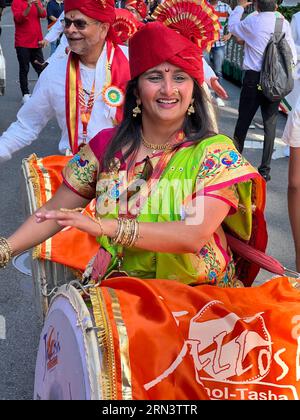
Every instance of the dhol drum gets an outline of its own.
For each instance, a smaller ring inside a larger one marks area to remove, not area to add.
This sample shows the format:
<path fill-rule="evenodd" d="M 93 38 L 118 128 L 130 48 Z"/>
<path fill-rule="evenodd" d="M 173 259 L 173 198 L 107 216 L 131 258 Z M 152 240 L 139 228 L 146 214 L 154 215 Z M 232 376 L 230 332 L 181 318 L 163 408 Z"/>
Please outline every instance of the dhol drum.
<path fill-rule="evenodd" d="M 35 301 L 39 315 L 43 318 L 47 312 L 49 304 L 49 298 L 52 294 L 52 291 L 58 290 L 58 287 L 74 279 L 74 275 L 70 269 L 63 265 L 49 260 L 37 258 L 31 258 L 31 268 L 34 285 L 35 295 Z M 23 159 L 22 166 L 21 188 L 23 199 L 25 216 L 27 217 L 35 212 L 40 207 L 41 203 L 39 203 L 38 187 L 32 174 L 31 167 L 31 158 Z"/>
<path fill-rule="evenodd" d="M 62 286 L 51 301 L 40 340 L 36 367 L 34 399 L 170 400 L 197 400 L 208 399 L 231 400 L 298 400 L 300 396 L 300 322 L 299 317 L 300 291 L 291 286 L 291 280 L 286 277 L 273 278 L 262 286 L 250 288 L 219 288 L 215 286 L 204 286 L 192 287 L 173 281 L 155 279 L 151 280 L 124 277 L 104 280 L 100 286 L 88 288 L 89 296 L 86 300 L 72 285 Z"/>
<path fill-rule="evenodd" d="M 94 238 L 74 228 L 66 228 L 32 250 L 32 273 L 35 289 L 37 308 L 42 317 L 46 315 L 49 304 L 49 297 L 56 291 L 58 287 L 80 277 L 89 261 L 97 252 L 99 246 Z M 50 200 L 61 184 L 62 180 L 61 171 L 70 159 L 70 156 L 50 156 L 43 158 L 39 158 L 35 155 L 32 155 L 22 161 L 22 187 L 25 205 L 25 210 L 26 216 L 33 214 L 36 210 Z M 94 207 L 94 201 L 83 211 L 93 215 Z"/>
<path fill-rule="evenodd" d="M 34 399 L 51 400 L 98 400 L 103 398 L 101 375 L 103 371 L 103 364 L 97 343 L 96 326 L 92 315 L 78 291 L 72 285 L 61 287 L 52 300 L 43 328 L 37 357 L 35 378 Z"/>

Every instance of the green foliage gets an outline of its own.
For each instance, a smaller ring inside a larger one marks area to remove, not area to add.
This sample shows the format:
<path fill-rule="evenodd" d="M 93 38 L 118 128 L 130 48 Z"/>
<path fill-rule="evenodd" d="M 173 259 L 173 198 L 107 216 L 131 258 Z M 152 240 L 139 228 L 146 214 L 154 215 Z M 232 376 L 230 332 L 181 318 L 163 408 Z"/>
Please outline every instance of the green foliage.
<path fill-rule="evenodd" d="M 278 11 L 289 21 L 291 21 L 293 14 L 294 14 L 300 11 L 300 3 L 299 3 L 295 6 L 288 6 L 290 7 L 279 6 Z"/>

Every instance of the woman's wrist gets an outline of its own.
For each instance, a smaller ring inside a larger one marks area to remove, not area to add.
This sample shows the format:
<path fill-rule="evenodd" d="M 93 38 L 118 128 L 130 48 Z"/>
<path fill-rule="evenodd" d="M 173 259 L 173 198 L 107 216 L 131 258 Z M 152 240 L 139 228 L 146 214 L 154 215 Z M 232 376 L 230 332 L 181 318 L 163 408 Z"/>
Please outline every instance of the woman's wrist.
<path fill-rule="evenodd" d="M 118 223 L 117 219 L 101 219 L 102 224 L 103 228 L 104 235 L 108 236 L 108 237 L 112 238 L 116 235 L 118 227 Z"/>

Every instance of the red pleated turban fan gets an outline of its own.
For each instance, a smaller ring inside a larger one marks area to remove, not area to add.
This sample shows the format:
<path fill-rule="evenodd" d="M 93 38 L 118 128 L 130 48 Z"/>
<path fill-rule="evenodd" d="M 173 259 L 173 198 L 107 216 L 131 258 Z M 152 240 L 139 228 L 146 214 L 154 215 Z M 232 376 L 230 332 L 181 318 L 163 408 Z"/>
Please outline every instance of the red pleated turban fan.
<path fill-rule="evenodd" d="M 182 69 L 202 85 L 204 80 L 203 61 L 203 51 L 210 48 L 213 43 L 219 38 L 219 33 L 220 25 L 218 20 L 218 16 L 214 13 L 214 9 L 204 0 L 167 0 L 158 6 L 152 16 L 157 21 L 147 24 L 136 33 L 129 41 L 129 50 L 131 77 L 134 78 L 148 70 L 164 62 L 168 62 Z"/>

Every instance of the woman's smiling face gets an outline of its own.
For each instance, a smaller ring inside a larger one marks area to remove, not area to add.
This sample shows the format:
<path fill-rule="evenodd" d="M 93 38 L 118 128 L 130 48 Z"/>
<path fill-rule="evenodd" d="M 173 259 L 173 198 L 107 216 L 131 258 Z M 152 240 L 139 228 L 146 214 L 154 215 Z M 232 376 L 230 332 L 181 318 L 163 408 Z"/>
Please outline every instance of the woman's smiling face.
<path fill-rule="evenodd" d="M 161 121 L 173 123 L 182 121 L 183 122 L 188 109 L 192 101 L 194 82 L 192 78 L 181 69 L 169 63 L 165 62 L 147 71 L 140 76 L 138 82 L 138 87 L 137 98 L 141 101 L 143 108 L 143 117 L 156 122 Z"/>

